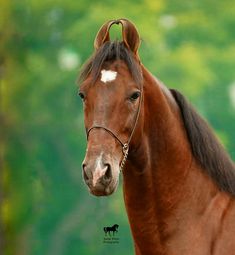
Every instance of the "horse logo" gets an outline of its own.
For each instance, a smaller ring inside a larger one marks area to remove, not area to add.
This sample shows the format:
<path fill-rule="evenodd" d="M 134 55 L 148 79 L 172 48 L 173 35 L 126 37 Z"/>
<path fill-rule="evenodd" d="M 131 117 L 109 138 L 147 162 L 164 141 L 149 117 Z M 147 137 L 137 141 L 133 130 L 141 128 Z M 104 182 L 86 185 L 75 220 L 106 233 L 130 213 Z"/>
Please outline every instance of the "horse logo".
<path fill-rule="evenodd" d="M 111 227 L 104 227 L 103 229 L 105 233 L 105 237 L 107 234 L 108 233 L 110 237 L 110 232 L 113 232 L 113 237 L 115 233 L 118 233 L 118 229 L 119 225 L 116 224 Z"/>

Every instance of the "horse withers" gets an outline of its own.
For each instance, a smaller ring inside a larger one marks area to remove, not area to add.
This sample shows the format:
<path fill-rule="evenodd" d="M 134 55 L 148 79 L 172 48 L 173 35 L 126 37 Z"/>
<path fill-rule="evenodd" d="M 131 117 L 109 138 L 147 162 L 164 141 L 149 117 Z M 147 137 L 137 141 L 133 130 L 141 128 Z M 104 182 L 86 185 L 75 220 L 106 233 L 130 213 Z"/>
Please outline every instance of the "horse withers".
<path fill-rule="evenodd" d="M 83 177 L 91 193 L 97 196 L 106 196 L 112 194 L 118 186 L 119 174 L 122 169 L 124 199 L 137 255 L 213 255 L 235 255 L 235 169 L 234 164 L 217 139 L 208 125 L 196 112 L 183 96 L 177 90 L 169 90 L 146 69 L 140 61 L 138 50 L 140 43 L 139 35 L 134 25 L 126 19 L 108 21 L 102 26 L 97 35 L 94 42 L 95 52 L 82 69 L 80 77 L 80 84 L 79 94 L 83 101 L 84 107 L 84 119 L 87 136 L 87 147 L 86 154 L 83 164 Z M 122 24 L 122 41 L 111 41 L 109 35 L 110 27 L 115 24 Z"/>

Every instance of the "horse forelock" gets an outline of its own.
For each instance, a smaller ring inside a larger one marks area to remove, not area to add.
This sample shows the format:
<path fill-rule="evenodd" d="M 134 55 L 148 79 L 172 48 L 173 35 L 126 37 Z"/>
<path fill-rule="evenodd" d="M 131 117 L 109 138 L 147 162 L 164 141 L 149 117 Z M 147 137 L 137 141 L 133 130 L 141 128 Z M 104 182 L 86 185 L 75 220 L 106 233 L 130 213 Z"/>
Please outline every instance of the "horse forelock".
<path fill-rule="evenodd" d="M 88 76 L 91 76 L 93 84 L 96 80 L 97 80 L 101 73 L 102 67 L 103 69 L 104 64 L 108 63 L 112 63 L 117 60 L 122 60 L 127 66 L 129 70 L 129 71 L 136 83 L 138 83 L 142 82 L 142 74 L 140 66 L 133 53 L 128 49 L 126 47 L 124 43 L 120 41 L 108 41 L 102 45 L 91 57 L 85 64 L 81 70 L 79 78 L 79 83 L 83 82 Z"/>

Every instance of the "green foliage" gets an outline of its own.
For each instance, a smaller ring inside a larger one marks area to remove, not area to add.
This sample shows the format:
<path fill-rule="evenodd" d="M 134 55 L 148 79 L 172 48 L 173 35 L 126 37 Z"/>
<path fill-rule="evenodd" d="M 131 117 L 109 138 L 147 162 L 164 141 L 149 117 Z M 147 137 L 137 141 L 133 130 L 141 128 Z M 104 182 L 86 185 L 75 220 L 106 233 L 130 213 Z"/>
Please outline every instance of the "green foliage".
<path fill-rule="evenodd" d="M 181 90 L 194 104 L 213 126 L 234 159 L 235 157 L 235 91 L 234 86 L 235 48 L 234 44 L 235 30 L 235 3 L 227 0 L 221 1 L 202 0 L 190 1 L 163 0 L 95 1 L 50 0 L 44 1 L 33 0 L 11 1 L 0 0 L 0 83 L 1 117 L 4 134 L 1 138 L 1 152 L 4 156 L 4 162 L 0 157 L 1 170 L 1 194 L 5 194 L 1 207 L 1 220 L 4 226 L 5 245 L 4 250 L 6 255 L 15 254 L 29 255 L 54 254 L 109 254 L 112 248 L 112 254 L 132 254 L 133 250 L 130 232 L 123 203 L 121 186 L 116 194 L 107 198 L 97 198 L 89 196 L 81 177 L 80 167 L 85 151 L 85 135 L 83 127 L 82 106 L 76 95 L 77 91 L 76 78 L 81 65 L 93 51 L 93 40 L 99 28 L 106 20 L 122 17 L 130 18 L 136 25 L 142 38 L 140 53 L 143 64 L 161 79 L 167 85 Z M 103 244 L 103 227 L 115 223 L 120 225 L 120 244 L 111 246 Z M 117 29 L 112 34 L 116 37 L 118 33 Z"/>

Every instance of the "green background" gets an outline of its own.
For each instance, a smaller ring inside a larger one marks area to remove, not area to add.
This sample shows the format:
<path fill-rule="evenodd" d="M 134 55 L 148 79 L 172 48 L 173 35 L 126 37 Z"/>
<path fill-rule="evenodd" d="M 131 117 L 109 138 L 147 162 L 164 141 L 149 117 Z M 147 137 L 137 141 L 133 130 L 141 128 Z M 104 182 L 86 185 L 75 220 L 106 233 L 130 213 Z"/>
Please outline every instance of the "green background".
<path fill-rule="evenodd" d="M 40 255 L 133 254 L 132 241 L 123 202 L 121 183 L 115 195 L 102 198 L 92 197 L 87 190 L 81 176 L 81 163 L 83 159 L 86 145 L 83 121 L 82 105 L 77 95 L 76 81 L 80 67 L 93 51 L 93 40 L 100 26 L 109 19 L 124 17 L 130 19 L 136 24 L 142 39 L 140 55 L 145 66 L 168 86 L 180 90 L 194 105 L 213 127 L 234 160 L 235 157 L 235 1 L 222 0 L 139 0 L 99 1 L 49 0 L 45 1 L 31 0 L 12 1 L 0 0 L 0 107 L 1 134 L 0 161 L 1 203 L 0 220 L 1 250 L 4 255 Z M 103 227 L 115 224 L 119 224 L 119 244 L 103 244 Z"/>

